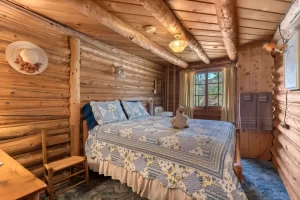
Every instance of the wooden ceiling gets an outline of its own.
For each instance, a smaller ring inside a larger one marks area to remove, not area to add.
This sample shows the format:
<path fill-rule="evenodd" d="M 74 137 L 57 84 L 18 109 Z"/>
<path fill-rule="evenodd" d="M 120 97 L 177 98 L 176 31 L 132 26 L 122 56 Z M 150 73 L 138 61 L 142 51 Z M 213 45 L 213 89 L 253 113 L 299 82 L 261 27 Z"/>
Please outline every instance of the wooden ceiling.
<path fill-rule="evenodd" d="M 36 12 L 53 19 L 78 31 L 133 54 L 162 65 L 167 65 L 168 62 L 138 46 L 127 39 L 109 29 L 95 20 L 90 19 L 67 5 L 60 0 L 13 0 L 16 2 L 23 5 Z M 214 0 L 195 0 L 191 1 L 181 0 L 165 0 L 169 6 L 185 28 L 191 32 L 200 43 L 211 60 L 222 58 L 226 58 L 227 54 L 224 46 L 217 20 Z M 236 9 L 238 25 L 238 31 L 239 45 L 243 45 L 259 41 L 269 41 L 275 32 L 280 21 L 282 20 L 290 5 L 292 0 L 236 0 Z M 100 6 L 126 22 L 149 38 L 170 51 L 168 45 L 174 38 L 172 34 L 136 0 L 112 0 L 108 1 L 100 0 L 93 0 Z M 175 54 L 188 62 L 200 61 L 196 54 L 187 47 L 183 52 Z M 152 25 L 156 27 L 156 33 L 152 34 L 146 33 L 143 28 L 148 25 Z"/>

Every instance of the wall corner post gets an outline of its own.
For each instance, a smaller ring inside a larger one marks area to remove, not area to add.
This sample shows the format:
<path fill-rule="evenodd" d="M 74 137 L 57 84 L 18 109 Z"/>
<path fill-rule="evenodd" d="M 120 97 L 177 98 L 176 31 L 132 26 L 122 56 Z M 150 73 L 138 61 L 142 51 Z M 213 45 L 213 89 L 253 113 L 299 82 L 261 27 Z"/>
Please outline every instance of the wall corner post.
<path fill-rule="evenodd" d="M 73 131 L 71 133 L 71 155 L 80 155 L 80 39 L 75 37 L 69 37 L 70 51 L 71 51 L 70 60 L 70 77 L 69 81 L 70 87 L 70 96 L 69 103 L 70 113 L 69 124 Z"/>

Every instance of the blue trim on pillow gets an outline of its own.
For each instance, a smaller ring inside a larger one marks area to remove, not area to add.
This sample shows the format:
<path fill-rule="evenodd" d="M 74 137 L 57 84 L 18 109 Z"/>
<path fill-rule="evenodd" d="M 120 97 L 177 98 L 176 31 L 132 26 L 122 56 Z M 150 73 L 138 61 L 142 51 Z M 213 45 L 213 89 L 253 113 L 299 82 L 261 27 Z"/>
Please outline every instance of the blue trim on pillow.
<path fill-rule="evenodd" d="M 120 103 L 123 110 L 126 116 L 129 120 L 138 118 L 143 117 L 150 116 L 150 115 L 147 111 L 143 106 L 140 101 L 130 101 L 120 100 L 121 103 Z M 134 112 L 133 108 L 132 107 L 133 105 L 137 105 L 138 107 L 138 112 Z"/>
<path fill-rule="evenodd" d="M 84 117 L 87 122 L 88 128 L 89 130 L 94 128 L 94 127 L 98 125 L 97 121 L 96 120 L 92 111 L 92 109 L 90 103 L 86 104 L 82 109 L 82 112 Z"/>
<path fill-rule="evenodd" d="M 122 102 L 123 101 L 125 100 L 119 100 L 120 102 L 120 104 L 124 113 L 125 113 L 126 118 L 129 119 L 129 117 L 126 111 Z M 128 102 L 138 102 L 138 100 L 132 100 L 130 101 L 125 101 Z"/>

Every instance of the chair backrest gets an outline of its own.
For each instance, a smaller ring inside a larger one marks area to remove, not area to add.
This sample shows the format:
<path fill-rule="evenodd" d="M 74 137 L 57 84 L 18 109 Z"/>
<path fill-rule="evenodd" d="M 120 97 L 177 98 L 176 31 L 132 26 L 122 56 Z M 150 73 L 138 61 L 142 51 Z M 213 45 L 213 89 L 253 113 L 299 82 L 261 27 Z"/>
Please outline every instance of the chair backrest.
<path fill-rule="evenodd" d="M 44 165 L 47 164 L 48 160 L 47 159 L 47 141 L 46 143 L 47 139 L 47 134 L 45 129 L 44 128 L 41 132 L 42 136 L 42 147 L 43 163 Z"/>
<path fill-rule="evenodd" d="M 51 137 L 49 134 L 49 138 L 46 130 L 44 129 L 41 130 L 42 142 L 42 150 L 43 160 L 43 164 L 47 164 L 48 163 L 48 159 L 47 148 L 48 147 L 56 145 L 65 144 L 70 147 L 70 154 L 72 157 L 71 152 L 71 143 L 70 136 L 72 135 L 73 127 L 72 125 L 71 128 L 71 135 L 70 132 L 66 138 L 66 135 L 60 135 L 56 137 L 56 136 Z M 50 130 L 49 133 L 50 134 Z"/>

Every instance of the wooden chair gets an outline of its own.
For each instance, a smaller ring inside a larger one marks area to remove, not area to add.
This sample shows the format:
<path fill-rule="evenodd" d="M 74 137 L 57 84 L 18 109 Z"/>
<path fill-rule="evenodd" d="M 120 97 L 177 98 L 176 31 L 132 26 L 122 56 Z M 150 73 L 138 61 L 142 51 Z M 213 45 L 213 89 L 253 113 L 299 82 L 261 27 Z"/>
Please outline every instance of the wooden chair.
<path fill-rule="evenodd" d="M 49 199 L 52 200 L 57 196 L 62 193 L 76 186 L 85 182 L 88 186 L 89 182 L 89 176 L 88 165 L 86 156 L 83 157 L 79 156 L 73 156 L 63 159 L 49 163 L 48 164 L 47 155 L 47 135 L 46 130 L 41 130 L 42 136 L 42 150 L 43 154 L 44 176 L 44 180 L 47 185 L 46 194 L 50 195 L 49 196 Z M 85 179 L 75 184 L 72 182 L 73 185 L 56 193 L 55 192 L 55 184 L 56 186 L 60 183 L 62 183 L 67 180 L 76 177 L 78 177 L 83 174 L 84 175 L 79 177 Z M 55 181 L 53 178 L 55 173 L 66 169 L 70 169 L 70 175 Z M 72 126 L 71 131 L 72 133 L 73 128 Z"/>

